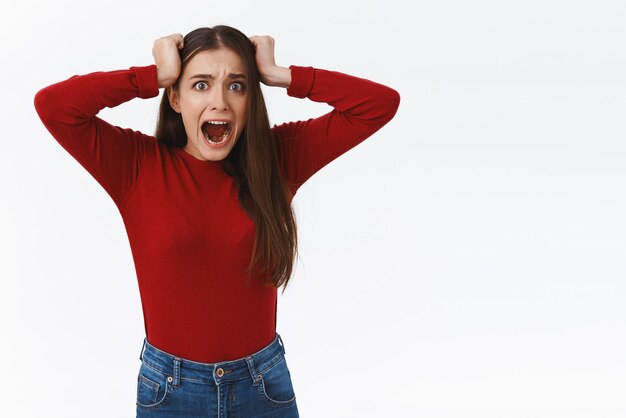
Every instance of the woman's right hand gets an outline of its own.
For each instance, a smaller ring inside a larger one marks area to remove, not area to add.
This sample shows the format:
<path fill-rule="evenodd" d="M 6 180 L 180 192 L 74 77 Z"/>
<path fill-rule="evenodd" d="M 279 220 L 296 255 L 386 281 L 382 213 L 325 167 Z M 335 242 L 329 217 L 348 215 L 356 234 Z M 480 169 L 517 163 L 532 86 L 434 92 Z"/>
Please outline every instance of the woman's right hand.
<path fill-rule="evenodd" d="M 155 40 L 152 52 L 157 68 L 158 88 L 165 88 L 170 86 L 176 82 L 180 74 L 181 66 L 180 56 L 178 50 L 184 46 L 183 38 L 183 34 L 172 34 Z"/>

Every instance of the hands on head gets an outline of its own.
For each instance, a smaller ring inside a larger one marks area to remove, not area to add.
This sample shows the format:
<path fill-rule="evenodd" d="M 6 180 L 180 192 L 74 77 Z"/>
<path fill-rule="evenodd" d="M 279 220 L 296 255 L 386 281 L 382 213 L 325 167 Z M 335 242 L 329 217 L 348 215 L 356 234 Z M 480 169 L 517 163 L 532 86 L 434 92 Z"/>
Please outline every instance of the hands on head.
<path fill-rule="evenodd" d="M 182 34 L 172 34 L 155 40 L 152 52 L 157 68 L 158 88 L 165 88 L 174 84 L 180 75 L 181 67 L 180 56 L 178 50 L 184 47 L 184 38 Z M 270 86 L 289 87 L 291 80 L 290 69 L 277 66 L 275 62 L 274 51 L 275 40 L 270 36 L 266 35 L 264 36 L 253 36 L 249 38 L 255 48 L 255 59 L 262 83 Z"/>
<path fill-rule="evenodd" d="M 170 86 L 176 82 L 180 74 L 181 68 L 181 63 L 178 50 L 184 46 L 183 34 L 173 34 L 156 40 L 155 41 L 152 49 L 152 53 L 157 67 L 158 88 L 165 88 Z"/>

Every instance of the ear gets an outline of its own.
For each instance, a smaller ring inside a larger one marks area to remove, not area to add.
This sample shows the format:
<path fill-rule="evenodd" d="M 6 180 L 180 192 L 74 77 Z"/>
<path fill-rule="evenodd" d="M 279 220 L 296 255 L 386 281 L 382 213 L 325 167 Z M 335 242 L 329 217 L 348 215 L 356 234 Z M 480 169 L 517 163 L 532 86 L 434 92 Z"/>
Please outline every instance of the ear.
<path fill-rule="evenodd" d="M 167 89 L 168 98 L 171 106 L 177 113 L 181 113 L 180 111 L 179 98 L 179 94 L 177 90 L 170 86 Z"/>

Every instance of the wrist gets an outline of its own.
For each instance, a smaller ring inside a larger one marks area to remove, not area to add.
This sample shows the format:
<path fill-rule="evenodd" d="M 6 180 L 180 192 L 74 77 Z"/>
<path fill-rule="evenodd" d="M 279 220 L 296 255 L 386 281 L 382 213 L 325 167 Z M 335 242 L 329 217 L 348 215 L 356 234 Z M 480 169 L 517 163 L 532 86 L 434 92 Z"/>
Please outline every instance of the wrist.
<path fill-rule="evenodd" d="M 161 69 L 157 67 L 157 83 L 159 88 L 166 88 L 174 84 L 176 81 L 178 77 L 174 76 L 170 73 L 166 72 Z"/>
<path fill-rule="evenodd" d="M 265 76 L 266 84 L 270 86 L 279 87 L 289 88 L 291 81 L 291 71 L 289 68 L 276 66 L 272 71 Z"/>

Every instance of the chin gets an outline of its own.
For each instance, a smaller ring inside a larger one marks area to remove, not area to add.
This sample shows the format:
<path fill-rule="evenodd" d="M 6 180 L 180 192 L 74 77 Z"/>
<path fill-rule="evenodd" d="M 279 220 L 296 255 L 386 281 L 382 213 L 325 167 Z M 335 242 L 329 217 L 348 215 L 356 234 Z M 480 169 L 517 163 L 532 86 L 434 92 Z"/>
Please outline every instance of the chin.
<path fill-rule="evenodd" d="M 209 153 L 203 152 L 202 155 L 204 160 L 209 161 L 221 161 L 225 159 L 228 155 L 228 153 L 222 153 L 218 154 L 214 153 Z"/>

